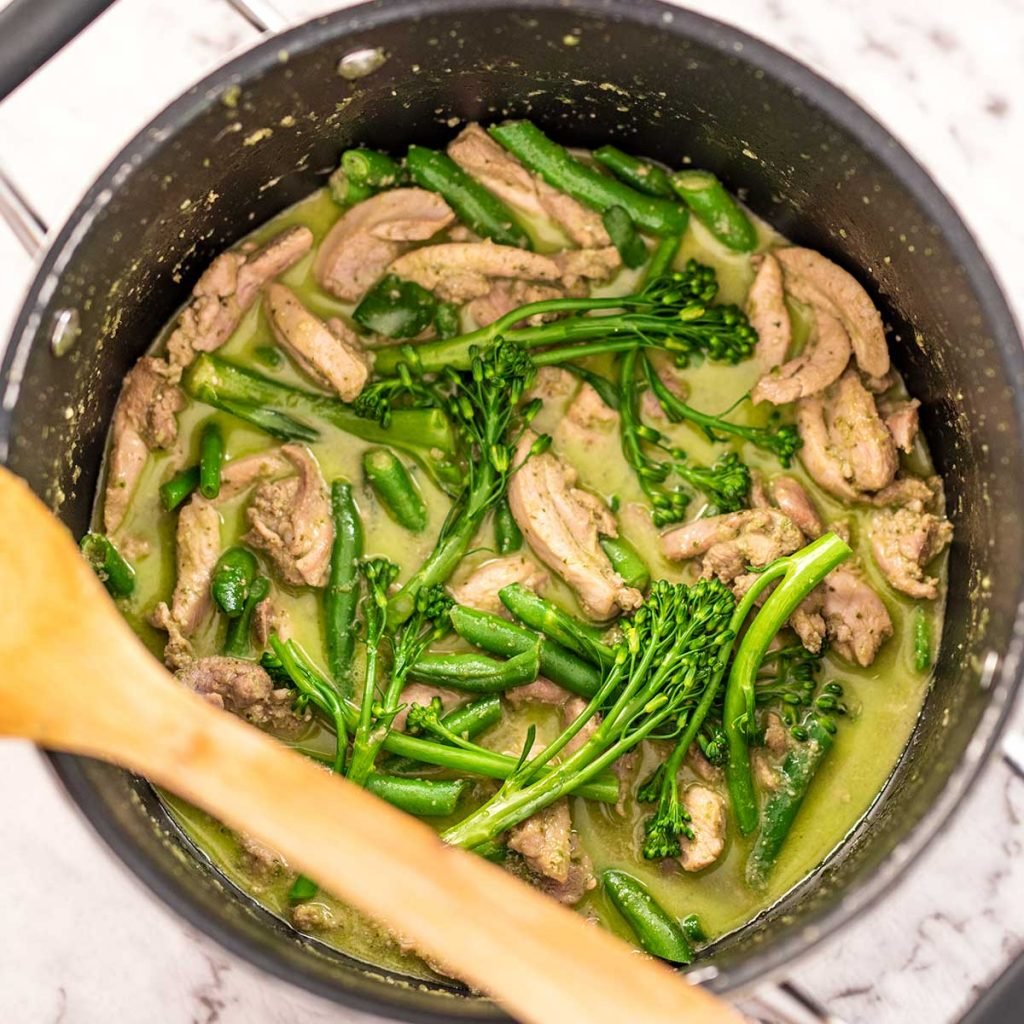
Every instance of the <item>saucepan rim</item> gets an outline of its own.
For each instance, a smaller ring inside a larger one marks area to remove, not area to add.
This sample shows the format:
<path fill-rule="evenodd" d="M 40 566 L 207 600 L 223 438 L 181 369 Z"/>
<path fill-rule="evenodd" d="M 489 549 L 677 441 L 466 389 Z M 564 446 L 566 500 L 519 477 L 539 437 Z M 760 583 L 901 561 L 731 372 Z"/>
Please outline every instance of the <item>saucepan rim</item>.
<path fill-rule="evenodd" d="M 41 316 L 60 276 L 91 223 L 120 185 L 142 166 L 168 137 L 217 99 L 226 83 L 250 81 L 277 62 L 282 48 L 296 54 L 349 35 L 432 14 L 458 14 L 492 8 L 539 14 L 570 9 L 581 16 L 626 22 L 690 39 L 751 65 L 817 106 L 823 118 L 849 134 L 907 189 L 945 237 L 987 317 L 999 355 L 1010 372 L 1017 435 L 1024 438 L 1024 353 L 1010 310 L 989 265 L 952 204 L 927 173 L 885 127 L 846 94 L 800 62 L 740 30 L 697 13 L 651 0 L 473 0 L 377 0 L 309 21 L 261 43 L 216 69 L 166 108 L 125 146 L 89 189 L 40 262 L 0 368 L 0 454 L 4 457 L 27 354 L 40 340 Z M 1024 630 L 1024 578 L 1018 586 L 1012 639 L 1001 659 L 986 667 L 990 699 L 967 749 L 952 773 L 942 794 L 871 877 L 862 881 L 831 905 L 813 912 L 804 928 L 769 944 L 740 964 L 719 971 L 713 964 L 695 973 L 713 989 L 732 992 L 791 967 L 795 959 L 871 907 L 891 887 L 941 827 L 974 782 L 998 738 L 1020 680 Z M 370 998 L 310 972 L 298 975 L 265 948 L 253 942 L 212 912 L 193 893 L 151 859 L 102 804 L 89 780 L 82 759 L 68 755 L 47 755 L 66 790 L 99 835 L 136 876 L 168 906 L 226 948 L 264 970 L 338 1003 L 411 1021 L 448 1021 L 443 1000 L 436 1009 L 400 1007 L 388 999 L 386 987 Z M 500 1020 L 495 1009 L 478 1017 L 459 1014 L 460 1020 Z"/>

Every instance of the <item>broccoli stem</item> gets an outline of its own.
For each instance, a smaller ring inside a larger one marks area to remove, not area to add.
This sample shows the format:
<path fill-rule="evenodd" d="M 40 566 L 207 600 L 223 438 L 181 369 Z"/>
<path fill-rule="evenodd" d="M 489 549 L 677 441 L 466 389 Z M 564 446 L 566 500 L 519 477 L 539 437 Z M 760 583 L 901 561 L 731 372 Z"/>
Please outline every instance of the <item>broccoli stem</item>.
<path fill-rule="evenodd" d="M 500 697 L 495 694 L 489 694 L 454 709 L 441 717 L 440 722 L 447 730 L 465 740 L 472 740 L 497 723 L 502 717 L 502 705 Z M 390 773 L 400 773 L 412 771 L 422 767 L 420 763 L 404 758 L 400 758 L 390 762 L 387 767 Z"/>
<path fill-rule="evenodd" d="M 601 667 L 610 668 L 615 659 L 614 650 L 603 642 L 601 630 L 575 619 L 556 605 L 519 584 L 515 583 L 502 588 L 498 595 L 502 603 L 513 615 L 530 628 L 536 630 L 550 639 Z"/>
<path fill-rule="evenodd" d="M 299 645 L 292 641 L 282 641 L 276 636 L 270 638 L 270 645 L 279 663 L 300 693 L 331 721 L 339 740 L 338 748 L 341 753 L 333 759 L 337 772 L 347 732 L 355 729 L 359 718 L 359 709 L 349 701 L 339 698 L 333 684 L 327 680 Z M 384 750 L 394 755 L 458 772 L 501 780 L 507 779 L 519 766 L 519 759 L 476 747 L 470 750 L 390 730 L 381 745 Z M 576 795 L 612 805 L 618 800 L 619 784 L 615 775 L 606 772 L 571 788 Z"/>
<path fill-rule="evenodd" d="M 671 271 L 672 265 L 681 247 L 682 241 L 681 236 L 669 235 L 660 239 L 653 251 L 641 283 L 641 290 L 655 280 Z"/>
<path fill-rule="evenodd" d="M 778 789 L 770 795 L 765 805 L 762 825 L 747 863 L 746 878 L 748 885 L 757 891 L 764 888 L 809 789 L 814 777 L 833 744 L 835 724 L 826 719 L 812 714 L 804 725 L 809 739 L 788 753 L 781 767 L 782 782 Z"/>
<path fill-rule="evenodd" d="M 246 414 L 250 422 L 256 422 L 247 414 L 255 409 L 257 417 L 274 414 L 302 427 L 305 432 L 300 439 L 315 440 L 320 434 L 313 428 L 295 419 L 293 414 L 323 422 L 370 443 L 391 445 L 415 457 L 439 485 L 449 490 L 462 480 L 462 472 L 451 459 L 456 450 L 455 438 L 447 417 L 438 409 L 396 409 L 387 428 L 373 420 L 358 416 L 351 407 L 335 398 L 286 385 L 233 364 L 218 356 L 203 353 L 188 368 L 182 382 L 186 393 L 194 399 L 235 414 Z"/>
<path fill-rule="evenodd" d="M 723 725 L 728 744 L 726 779 L 730 797 L 741 833 L 746 836 L 757 826 L 759 814 L 749 756 L 749 738 L 756 729 L 755 710 L 756 703 L 755 682 L 757 672 L 773 639 L 802 600 L 836 567 L 852 555 L 850 547 L 834 533 L 828 533 L 794 554 L 777 560 L 764 570 L 745 596 L 743 603 L 748 604 L 774 581 L 778 584 L 751 623 L 733 659 L 726 686 L 723 713 Z"/>
<path fill-rule="evenodd" d="M 331 482 L 331 512 L 334 531 L 328 580 L 323 596 L 328 667 L 336 684 L 342 694 L 349 696 L 351 692 L 351 672 L 356 640 L 356 620 L 359 592 L 359 577 L 358 566 L 363 550 L 362 522 L 352 494 L 351 486 L 341 479 Z"/>
<path fill-rule="evenodd" d="M 644 357 L 644 369 L 648 384 L 668 418 L 674 422 L 687 421 L 700 427 L 712 442 L 722 441 L 720 434 L 731 435 L 749 442 L 758 448 L 774 453 L 784 468 L 789 466 L 793 456 L 803 444 L 795 427 L 791 424 L 762 428 L 728 422 L 716 416 L 698 411 L 684 402 L 669 390 L 648 359 Z"/>
<path fill-rule="evenodd" d="M 551 186 L 567 193 L 579 201 L 603 213 L 613 206 L 622 206 L 639 228 L 657 235 L 682 234 L 687 222 L 687 211 L 678 203 L 639 192 L 620 181 L 605 175 L 574 158 L 566 149 L 549 138 L 530 121 L 506 121 L 489 129 L 490 134 L 532 171 L 540 175 Z"/>

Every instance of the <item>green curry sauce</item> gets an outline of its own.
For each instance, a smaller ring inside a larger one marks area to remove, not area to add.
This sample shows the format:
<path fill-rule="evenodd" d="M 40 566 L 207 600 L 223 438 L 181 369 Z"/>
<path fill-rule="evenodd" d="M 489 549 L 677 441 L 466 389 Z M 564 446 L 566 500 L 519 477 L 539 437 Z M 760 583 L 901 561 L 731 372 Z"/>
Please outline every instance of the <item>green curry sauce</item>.
<path fill-rule="evenodd" d="M 815 780 L 765 892 L 755 895 L 744 882 L 743 867 L 751 844 L 730 825 L 725 853 L 709 868 L 696 874 L 666 870 L 641 858 L 637 838 L 649 809 L 627 801 L 625 817 L 606 805 L 573 799 L 572 819 L 597 873 L 608 867 L 621 867 L 643 880 L 665 908 L 679 918 L 696 912 L 711 940 L 743 925 L 813 871 L 843 840 L 878 795 L 910 737 L 928 686 L 928 677 L 914 668 L 912 615 L 917 604 L 889 589 L 876 571 L 867 547 L 866 511 L 844 508 L 814 485 L 796 460 L 789 472 L 803 483 L 828 521 L 841 518 L 852 525 L 852 545 L 891 614 L 895 632 L 869 670 L 827 655 L 822 678 L 841 682 L 850 714 L 841 720 L 835 746 Z M 451 503 L 410 460 L 404 459 L 426 499 L 430 523 L 421 535 L 408 534 L 386 515 L 364 483 L 360 460 L 368 444 L 323 424 L 321 439 L 311 446 L 327 481 L 343 476 L 352 482 L 364 526 L 366 555 L 385 555 L 401 566 L 403 581 L 429 552 Z M 159 656 L 166 638 L 147 622 L 155 603 L 168 599 L 174 584 L 174 516 L 161 508 L 157 488 L 173 471 L 171 453 L 152 453 L 121 530 L 148 543 L 150 553 L 136 561 L 137 586 L 122 608 L 134 627 Z M 623 458 L 617 431 L 613 429 L 585 448 L 556 436 L 554 450 L 578 468 L 580 485 L 607 500 L 618 499 L 620 532 L 641 552 L 656 579 L 689 580 L 692 570 L 663 558 L 648 516 L 631 513 L 631 503 L 643 503 L 643 494 Z M 236 837 L 216 821 L 168 794 L 165 801 L 184 830 L 225 876 L 272 911 L 288 919 L 290 877 L 282 872 L 268 878 L 252 870 Z M 321 892 L 314 900 L 333 910 L 333 925 L 315 937 L 367 963 L 423 978 L 435 977 L 423 962 L 359 915 Z M 717 269 L 720 285 L 719 301 L 742 302 L 753 275 L 748 255 L 728 253 L 697 223 L 691 224 L 676 266 L 692 256 Z M 757 380 L 757 367 L 751 360 L 734 368 L 707 363 L 686 371 L 690 404 L 702 410 L 723 411 Z M 287 359 L 273 369 L 262 363 L 260 349 L 274 342 L 258 302 L 218 354 L 280 380 L 308 388 L 310 384 Z M 543 740 L 559 732 L 557 713 L 551 708 L 529 707 L 512 713 L 476 741 L 497 750 L 517 750 L 530 723 L 536 724 Z M 257 243 L 293 224 L 307 224 L 319 241 L 342 211 L 322 189 L 253 233 Z M 289 617 L 295 638 L 315 656 L 324 649 L 318 593 L 278 588 L 279 601 Z M 352 312 L 316 286 L 309 255 L 281 277 L 316 314 L 324 318 Z M 276 442 L 228 415 L 217 414 L 231 459 L 271 446 Z M 179 416 L 179 434 L 193 450 L 185 452 L 184 465 L 196 461 L 199 424 L 208 420 L 212 410 L 194 401 Z M 629 939 L 629 928 L 606 902 L 598 886 L 576 908 Z M 664 429 L 697 460 L 711 461 L 717 453 L 696 429 L 681 425 Z M 224 549 L 244 533 L 245 496 L 222 506 Z M 192 642 L 198 655 L 219 653 L 226 625 L 213 615 Z M 489 521 L 457 575 L 493 556 Z M 565 406 L 547 403 L 536 422 L 536 430 L 554 432 Z M 741 449 L 747 463 L 774 475 L 779 463 L 748 445 Z M 645 777 L 663 755 L 645 743 L 633 780 Z M 624 270 L 603 291 L 621 295 L 633 289 L 638 273 Z M 578 609 L 569 589 L 554 578 L 548 596 L 573 612 Z M 459 814 L 493 792 L 493 783 L 475 783 Z M 316 725 L 303 743 L 331 751 L 333 738 Z M 922 606 L 932 618 L 932 636 L 941 635 L 942 600 Z M 747 403 L 733 414 L 738 421 L 763 422 L 763 406 L 754 409 Z M 920 475 L 931 468 L 921 440 L 909 466 Z M 762 240 L 778 239 L 761 223 Z M 438 829 L 451 823 L 435 819 Z"/>

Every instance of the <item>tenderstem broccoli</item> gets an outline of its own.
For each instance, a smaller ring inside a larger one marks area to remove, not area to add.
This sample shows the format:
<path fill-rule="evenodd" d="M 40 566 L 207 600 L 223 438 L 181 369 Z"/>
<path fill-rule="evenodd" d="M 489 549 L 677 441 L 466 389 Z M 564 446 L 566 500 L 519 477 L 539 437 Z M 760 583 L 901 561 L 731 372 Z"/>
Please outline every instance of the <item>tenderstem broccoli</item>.
<path fill-rule="evenodd" d="M 541 406 L 535 401 L 520 409 L 519 403 L 535 376 L 535 367 L 526 352 L 515 342 L 500 339 L 485 349 L 473 349 L 468 373 L 447 367 L 431 381 L 407 371 L 398 381 L 380 381 L 366 389 L 354 406 L 359 413 L 385 424 L 401 400 L 421 406 L 429 404 L 446 412 L 461 442 L 465 478 L 431 554 L 389 602 L 388 623 L 393 628 L 404 621 L 413 613 L 419 591 L 448 579 L 465 554 L 488 513 L 504 496 L 512 467 L 513 454 L 525 428 Z M 538 451 L 547 445 L 548 439 L 542 436 L 535 445 Z"/>
<path fill-rule="evenodd" d="M 733 305 L 712 305 L 718 287 L 714 270 L 691 259 L 684 270 L 663 274 L 635 294 L 617 297 L 556 298 L 522 305 L 483 328 L 445 340 L 388 347 L 378 351 L 374 369 L 381 378 L 395 374 L 402 362 L 426 374 L 450 367 L 465 369 L 471 365 L 473 349 L 488 346 L 501 337 L 537 354 L 537 366 L 563 362 L 587 355 L 653 346 L 670 353 L 681 366 L 697 356 L 733 365 L 751 356 L 758 337 L 743 312 Z M 522 319 L 557 314 L 561 319 L 533 326 L 515 327 Z"/>

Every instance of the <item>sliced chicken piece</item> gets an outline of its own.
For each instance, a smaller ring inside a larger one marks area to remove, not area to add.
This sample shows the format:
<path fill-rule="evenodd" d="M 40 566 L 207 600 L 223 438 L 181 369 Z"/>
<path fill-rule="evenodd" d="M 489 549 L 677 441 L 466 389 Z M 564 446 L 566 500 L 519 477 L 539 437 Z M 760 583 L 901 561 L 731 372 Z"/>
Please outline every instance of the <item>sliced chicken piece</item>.
<path fill-rule="evenodd" d="M 329 326 L 308 310 L 291 290 L 283 285 L 272 282 L 265 291 L 265 309 L 277 340 L 295 359 L 306 373 L 320 385 L 331 388 L 346 402 L 353 402 L 361 392 L 370 374 L 372 360 L 363 350 L 357 335 L 340 320 L 334 319 Z"/>
<path fill-rule="evenodd" d="M 165 652 L 165 661 L 172 667 L 179 667 L 191 659 L 191 652 L 188 641 L 211 609 L 210 586 L 213 572 L 221 551 L 220 514 L 212 503 L 196 493 L 180 511 L 176 533 L 176 580 L 170 604 L 161 602 L 153 612 L 153 621 L 155 625 L 168 631 L 170 639 Z"/>
<path fill-rule="evenodd" d="M 524 401 L 530 401 L 538 397 L 544 402 L 556 403 L 569 398 L 579 387 L 579 379 L 569 371 L 561 367 L 555 366 L 543 366 L 538 369 L 535 381 L 531 388 L 524 394 Z"/>
<path fill-rule="evenodd" d="M 775 509 L 753 509 L 696 520 L 661 535 L 662 548 L 666 557 L 673 560 L 701 559 L 701 578 L 716 578 L 729 586 L 745 575 L 749 566 L 763 566 L 800 548 L 805 543 L 801 531 L 788 516 Z"/>
<path fill-rule="evenodd" d="M 449 586 L 449 592 L 456 602 L 468 607 L 509 618 L 511 617 L 500 600 L 498 593 L 504 587 L 516 582 L 533 591 L 539 591 L 546 586 L 550 578 L 547 572 L 541 568 L 531 559 L 521 554 L 513 554 L 490 560 L 480 565 L 459 583 Z"/>
<path fill-rule="evenodd" d="M 832 571 L 820 586 L 822 601 L 821 612 L 832 649 L 846 659 L 863 667 L 871 666 L 883 642 L 893 634 L 893 625 L 887 609 L 881 599 L 856 568 L 845 565 Z"/>
<path fill-rule="evenodd" d="M 283 454 L 280 446 L 231 460 L 224 464 L 221 475 L 221 489 L 215 503 L 222 504 L 239 496 L 259 481 L 285 474 L 291 470 L 291 464 Z"/>
<path fill-rule="evenodd" d="M 246 513 L 250 529 L 243 539 L 253 547 L 266 551 L 284 582 L 291 585 L 321 587 L 326 584 L 333 533 L 328 490 L 318 464 L 310 452 L 300 445 L 288 444 L 281 447 L 281 452 L 295 468 L 296 474 L 277 481 L 260 484 Z"/>
<path fill-rule="evenodd" d="M 799 300 L 840 320 L 848 335 L 858 367 L 869 377 L 882 377 L 890 371 L 890 359 L 880 314 L 867 293 L 854 277 L 819 253 L 805 248 L 788 247 L 776 250 L 773 254 L 782 266 L 786 292 Z"/>
<path fill-rule="evenodd" d="M 336 926 L 337 922 L 330 908 L 322 903 L 310 903 L 306 902 L 293 906 L 290 910 L 291 923 L 297 930 L 307 933 L 312 933 L 326 931 Z"/>
<path fill-rule="evenodd" d="M 426 190 L 415 188 L 400 188 L 382 192 L 348 209 L 327 234 L 320 246 L 314 267 L 315 276 L 324 289 L 342 301 L 355 302 L 381 277 L 392 263 L 415 243 L 427 241 L 454 223 L 455 215 L 441 196 Z"/>
<path fill-rule="evenodd" d="M 764 747 L 773 754 L 778 755 L 786 753 L 789 748 L 789 734 L 778 714 L 770 711 L 765 717 L 764 730 Z"/>
<path fill-rule="evenodd" d="M 478 327 L 487 326 L 513 310 L 530 303 L 545 301 L 561 297 L 565 294 L 561 289 L 553 285 L 538 284 L 523 280 L 500 279 L 495 281 L 488 292 L 484 295 L 471 301 L 468 305 L 468 310 Z M 551 315 L 537 314 L 519 322 L 534 326 L 552 319 Z"/>
<path fill-rule="evenodd" d="M 196 283 L 189 303 L 180 315 L 176 326 L 167 343 L 168 360 L 179 371 L 190 364 L 198 353 L 214 351 L 227 341 L 266 283 L 281 274 L 309 252 L 313 243 L 313 233 L 306 227 L 298 226 L 284 230 L 259 249 L 242 248 L 226 252 L 217 257 Z"/>
<path fill-rule="evenodd" d="M 800 355 L 769 372 L 759 380 L 751 395 L 752 402 L 766 401 L 776 405 L 782 405 L 822 392 L 842 375 L 848 364 L 851 350 L 848 336 L 842 324 L 828 313 L 816 311 L 814 329 L 806 347 Z"/>
<path fill-rule="evenodd" d="M 617 429 L 619 414 L 605 403 L 593 386 L 584 382 L 568 407 L 553 436 L 557 444 L 571 443 L 584 448 L 589 448 L 601 442 L 611 433 Z"/>
<path fill-rule="evenodd" d="M 429 706 L 435 697 L 440 698 L 444 714 L 451 711 L 464 700 L 464 695 L 454 691 L 421 683 L 410 683 L 404 689 L 401 696 L 402 708 L 394 718 L 392 724 L 393 730 L 404 731 L 411 705 Z"/>
<path fill-rule="evenodd" d="M 154 357 L 143 357 L 126 375 L 114 414 L 104 505 L 104 525 L 108 534 L 114 534 L 121 525 L 150 450 L 169 448 L 177 438 L 177 412 L 184 407 L 184 396 L 173 382 L 174 373 L 165 361 Z"/>
<path fill-rule="evenodd" d="M 944 502 L 942 482 L 940 477 L 934 476 L 925 480 L 915 477 L 902 477 L 895 480 L 876 494 L 871 501 L 879 507 L 906 507 L 916 511 L 928 511 L 943 512 Z"/>
<path fill-rule="evenodd" d="M 643 597 L 638 590 L 626 586 L 600 547 L 598 535 L 617 536 L 617 530 L 613 516 L 599 499 L 575 487 L 577 476 L 575 469 L 549 452 L 529 457 L 536 435 L 526 430 L 517 450 L 516 463 L 519 468 L 513 473 L 508 491 L 510 509 L 531 548 L 543 564 L 563 578 L 576 594 L 586 614 L 594 620 L 605 621 L 622 611 L 631 611 L 640 605 Z"/>
<path fill-rule="evenodd" d="M 258 648 L 265 649 L 271 635 L 277 635 L 282 641 L 286 641 L 292 637 L 293 633 L 289 616 L 285 610 L 278 603 L 273 594 L 271 594 L 255 606 L 252 621 L 252 634 Z"/>
<path fill-rule="evenodd" d="M 758 336 L 755 357 L 763 372 L 768 372 L 784 363 L 792 342 L 792 325 L 786 305 L 781 266 L 772 254 L 768 253 L 761 257 L 754 257 L 754 261 L 760 261 L 755 277 L 748 292 L 745 305 L 748 317 Z"/>
<path fill-rule="evenodd" d="M 797 525 L 807 538 L 816 540 L 825 530 L 825 526 L 815 506 L 804 488 L 795 478 L 787 476 L 777 476 L 770 482 L 770 490 L 774 504 Z"/>
<path fill-rule="evenodd" d="M 897 448 L 906 453 L 910 453 L 913 449 L 919 428 L 919 413 L 920 403 L 916 398 L 894 404 L 884 409 L 884 421 L 886 426 L 893 438 Z"/>
<path fill-rule="evenodd" d="M 688 787 L 682 797 L 682 802 L 690 816 L 690 825 L 694 834 L 693 840 L 684 836 L 680 838 L 681 853 L 678 859 L 684 870 L 688 872 L 700 871 L 715 862 L 724 850 L 726 833 L 726 812 L 723 798 L 707 787 L 697 784 Z"/>
<path fill-rule="evenodd" d="M 560 270 L 561 282 L 570 293 L 581 294 L 581 288 L 589 281 L 604 282 L 610 279 L 621 267 L 621 258 L 616 247 L 608 245 L 602 248 L 590 249 L 568 250 L 555 254 L 554 259 Z"/>
<path fill-rule="evenodd" d="M 590 860 L 581 847 L 572 829 L 568 800 L 562 798 L 524 821 L 509 832 L 508 847 L 522 855 L 529 869 L 540 881 L 540 887 L 561 902 L 570 905 L 579 901 L 585 893 L 596 886 Z"/>
<path fill-rule="evenodd" d="M 721 782 L 724 775 L 723 769 L 709 761 L 701 749 L 699 744 L 695 741 L 687 751 L 685 763 L 699 779 L 710 782 Z"/>
<path fill-rule="evenodd" d="M 819 485 L 842 500 L 850 502 L 867 500 L 866 494 L 883 489 L 893 481 L 899 466 L 896 444 L 880 416 L 873 396 L 863 387 L 857 374 L 850 370 L 828 392 L 823 400 L 817 397 L 800 400 L 797 410 L 797 423 L 803 443 L 799 455 L 806 469 Z"/>
<path fill-rule="evenodd" d="M 275 689 L 268 673 L 257 662 L 224 656 L 211 656 L 195 660 L 177 673 L 178 679 L 190 689 L 205 697 L 208 702 L 253 724 L 281 734 L 294 735 L 302 730 L 311 717 L 308 712 L 300 718 L 293 710 L 295 692 L 287 688 Z"/>
<path fill-rule="evenodd" d="M 557 281 L 562 273 L 558 263 L 550 257 L 511 246 L 497 245 L 491 242 L 472 243 L 444 243 L 427 246 L 409 252 L 393 261 L 387 270 L 403 279 L 415 282 L 444 300 L 461 304 L 488 294 L 496 279 L 517 279 L 533 281 Z"/>
<path fill-rule="evenodd" d="M 530 173 L 519 161 L 495 142 L 478 124 L 474 123 L 467 126 L 448 146 L 448 156 L 497 197 L 531 216 L 545 216 L 556 222 L 575 243 L 584 248 L 607 246 L 610 241 L 600 215 Z"/>
<path fill-rule="evenodd" d="M 564 704 L 571 696 L 570 692 L 548 679 L 541 676 L 532 682 L 505 691 L 504 697 L 512 707 L 517 708 L 526 703 L 535 703 L 559 707 Z"/>
<path fill-rule="evenodd" d="M 871 538 L 872 552 L 876 563 L 889 583 L 896 589 L 914 598 L 931 600 L 938 596 L 938 579 L 927 575 L 924 570 L 952 541 L 953 526 L 947 519 L 924 511 L 916 511 L 904 506 L 893 511 L 887 510 L 874 513 L 871 524 Z"/>
<path fill-rule="evenodd" d="M 288 871 L 288 865 L 283 855 L 254 837 L 241 832 L 238 837 L 240 842 L 242 864 L 249 875 L 254 876 L 264 882 L 280 876 Z"/>
<path fill-rule="evenodd" d="M 571 695 L 561 703 L 559 710 L 563 728 L 567 728 L 581 716 L 588 706 L 588 701 L 576 695 Z M 564 756 L 568 756 L 578 750 L 592 737 L 599 727 L 601 722 L 601 714 L 596 714 L 583 724 L 580 730 L 564 748 Z"/>
<path fill-rule="evenodd" d="M 859 491 L 870 492 L 879 490 L 892 482 L 899 467 L 899 463 L 894 441 L 879 414 L 874 397 L 864 388 L 856 372 L 848 371 L 838 382 L 826 402 L 826 414 L 830 438 L 850 468 L 853 484 Z"/>

